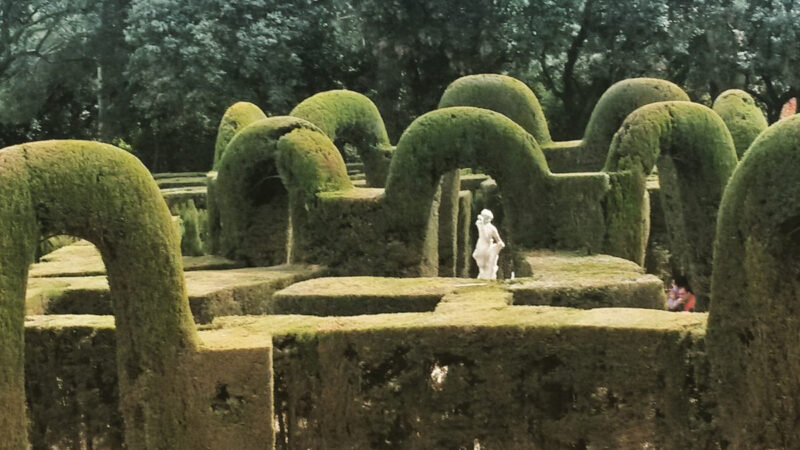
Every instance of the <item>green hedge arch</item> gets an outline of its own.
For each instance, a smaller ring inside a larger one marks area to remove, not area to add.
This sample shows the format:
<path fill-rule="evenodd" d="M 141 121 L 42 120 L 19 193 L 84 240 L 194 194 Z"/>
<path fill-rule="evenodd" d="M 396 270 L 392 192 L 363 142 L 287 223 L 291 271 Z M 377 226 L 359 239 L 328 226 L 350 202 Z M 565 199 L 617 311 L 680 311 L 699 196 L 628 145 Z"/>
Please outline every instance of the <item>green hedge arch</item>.
<path fill-rule="evenodd" d="M 753 98 L 747 92 L 736 89 L 732 89 L 723 92 L 714 100 L 713 109 L 722 119 L 728 128 L 733 138 L 738 157 L 741 158 L 750 145 L 761 132 L 768 127 L 768 122 L 763 112 L 756 104 Z"/>
<path fill-rule="evenodd" d="M 130 448 L 185 448 L 188 434 L 185 398 L 189 389 L 187 379 L 180 375 L 181 362 L 196 350 L 197 342 L 183 277 L 179 238 L 157 186 L 147 170 L 135 157 L 110 145 L 81 141 L 43 141 L 0 149 L 0 221 L 3 225 L 0 235 L 0 341 L 0 426 L 3 431 L 3 447 L 12 449 L 27 448 L 23 364 L 23 331 L 25 292 L 28 268 L 33 260 L 35 247 L 41 235 L 68 234 L 89 240 L 97 246 L 103 256 L 113 297 L 117 332 L 117 358 L 126 440 Z"/>
<path fill-rule="evenodd" d="M 628 116 L 613 139 L 604 170 L 611 173 L 625 173 L 637 180 L 638 191 L 631 188 L 627 190 L 627 197 L 611 198 L 607 205 L 610 219 L 608 229 L 609 236 L 623 239 L 608 243 L 609 247 L 618 249 L 614 254 L 643 250 L 641 242 L 646 239 L 645 227 L 637 227 L 644 209 L 644 178 L 658 164 L 659 170 L 661 203 L 664 209 L 672 251 L 686 273 L 702 307 L 707 307 L 710 290 L 711 265 L 717 214 L 724 190 L 737 162 L 733 141 L 727 128 L 717 114 L 707 107 L 690 102 L 670 101 L 645 105 Z"/>
<path fill-rule="evenodd" d="M 318 191 L 352 187 L 343 160 L 337 149 L 318 127 L 302 119 L 286 116 L 277 116 L 252 123 L 236 134 L 229 144 L 220 164 L 215 185 L 216 202 L 220 217 L 219 248 L 221 255 L 253 265 L 276 265 L 288 262 L 291 249 L 289 234 L 290 201 L 293 194 L 300 208 L 305 208 L 304 202 Z M 300 148 L 290 155 L 281 157 L 281 146 L 290 145 Z"/>
<path fill-rule="evenodd" d="M 790 448 L 800 441 L 800 429 L 796 425 L 800 418 L 800 379 L 796 376 L 800 367 L 798 308 L 798 293 L 800 289 L 800 263 L 797 257 L 800 246 L 800 181 L 797 176 L 800 165 L 800 115 L 774 123 L 754 141 L 734 173 L 722 199 L 715 243 L 711 306 L 708 320 L 707 345 L 718 405 L 717 423 L 730 448 Z"/>
<path fill-rule="evenodd" d="M 296 106 L 288 115 L 306 120 L 314 124 L 332 141 L 340 148 L 346 143 L 355 147 L 363 162 L 368 185 L 372 187 L 384 187 L 390 159 L 393 150 L 382 118 L 376 105 L 365 95 L 350 90 L 330 90 L 313 95 Z"/>

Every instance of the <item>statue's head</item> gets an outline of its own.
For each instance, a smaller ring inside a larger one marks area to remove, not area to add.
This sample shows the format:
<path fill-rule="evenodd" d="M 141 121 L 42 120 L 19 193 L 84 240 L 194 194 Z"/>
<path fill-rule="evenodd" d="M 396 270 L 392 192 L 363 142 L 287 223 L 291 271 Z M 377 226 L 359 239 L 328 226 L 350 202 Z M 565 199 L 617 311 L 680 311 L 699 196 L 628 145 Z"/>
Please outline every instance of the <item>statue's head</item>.
<path fill-rule="evenodd" d="M 480 216 L 484 223 L 488 223 L 492 221 L 493 219 L 493 213 L 488 209 L 483 209 L 480 214 Z"/>

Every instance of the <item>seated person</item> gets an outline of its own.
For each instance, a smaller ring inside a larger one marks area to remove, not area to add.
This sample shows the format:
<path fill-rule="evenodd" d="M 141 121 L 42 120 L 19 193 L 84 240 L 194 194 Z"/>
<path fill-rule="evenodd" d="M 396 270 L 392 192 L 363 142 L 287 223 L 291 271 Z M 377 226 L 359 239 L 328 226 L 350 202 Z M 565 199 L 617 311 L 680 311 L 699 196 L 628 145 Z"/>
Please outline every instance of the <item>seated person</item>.
<path fill-rule="evenodd" d="M 679 287 L 678 296 L 678 300 L 682 306 L 682 311 L 693 312 L 695 308 L 696 299 L 694 295 L 689 288 L 684 286 L 685 287 Z"/>
<path fill-rule="evenodd" d="M 681 286 L 678 290 L 677 299 L 673 301 L 668 298 L 668 311 L 680 311 L 693 312 L 695 308 L 696 298 L 689 288 L 685 286 Z"/>
<path fill-rule="evenodd" d="M 667 292 L 667 309 L 670 311 L 676 311 L 680 309 L 676 309 L 681 305 L 678 305 L 678 289 L 668 289 Z"/>

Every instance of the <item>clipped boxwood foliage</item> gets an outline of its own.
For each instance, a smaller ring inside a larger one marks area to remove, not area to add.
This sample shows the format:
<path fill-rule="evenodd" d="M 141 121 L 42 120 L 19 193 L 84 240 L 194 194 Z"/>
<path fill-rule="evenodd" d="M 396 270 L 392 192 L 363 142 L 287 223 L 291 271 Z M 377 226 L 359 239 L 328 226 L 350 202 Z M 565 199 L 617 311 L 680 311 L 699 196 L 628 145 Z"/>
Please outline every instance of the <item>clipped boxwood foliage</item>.
<path fill-rule="evenodd" d="M 586 165 L 596 170 L 602 168 L 609 152 L 609 148 L 613 137 L 628 115 L 637 109 L 647 104 L 666 101 L 690 101 L 688 95 L 677 85 L 665 80 L 650 78 L 633 78 L 618 82 L 611 86 L 600 98 L 591 115 L 584 134 L 583 145 L 579 165 Z"/>
<path fill-rule="evenodd" d="M 445 90 L 438 107 L 463 106 L 474 106 L 498 112 L 510 118 L 534 136 L 544 153 L 553 172 L 579 172 L 600 170 L 606 158 L 612 137 L 628 114 L 645 104 L 671 100 L 690 100 L 685 92 L 675 84 L 664 80 L 649 78 L 634 78 L 621 81 L 611 86 L 602 96 L 595 107 L 585 130 L 583 141 L 553 142 L 548 129 L 546 119 L 536 96 L 523 82 L 508 76 L 496 74 L 462 76 Z"/>
<path fill-rule="evenodd" d="M 714 100 L 713 110 L 723 119 L 733 138 L 737 154 L 741 158 L 744 153 L 755 139 L 768 125 L 765 115 L 748 93 L 738 89 L 732 89 L 723 92 Z"/>
<path fill-rule="evenodd" d="M 394 155 L 385 191 L 365 189 L 326 189 L 293 208 L 294 251 L 298 261 L 324 264 L 339 274 L 414 276 L 432 276 L 438 273 L 439 263 L 438 252 L 439 246 L 438 225 L 440 180 L 443 175 L 460 167 L 478 167 L 497 180 L 503 203 L 504 237 L 511 255 L 516 242 L 521 248 L 562 248 L 595 251 L 601 249 L 606 230 L 602 200 L 609 189 L 609 175 L 604 173 L 552 175 L 534 138 L 518 125 L 499 113 L 472 107 L 443 108 L 426 114 L 414 121 L 401 137 Z M 308 147 L 296 149 L 298 155 L 306 154 Z M 320 173 L 329 170 L 319 165 Z"/>
<path fill-rule="evenodd" d="M 523 82 L 509 76 L 497 74 L 480 74 L 461 77 L 448 86 L 441 97 L 438 107 L 471 106 L 491 110 L 503 114 L 518 124 L 535 138 L 541 146 L 552 142 L 544 113 L 536 96 Z"/>
<path fill-rule="evenodd" d="M 332 156 L 330 150 L 337 151 L 317 127 L 304 120 L 292 117 L 274 117 L 253 123 L 239 132 L 230 143 L 223 159 L 220 164 L 214 189 L 220 218 L 219 251 L 223 256 L 253 265 L 274 265 L 286 263 L 288 259 L 287 251 L 289 223 L 289 194 L 285 186 L 291 186 L 293 190 L 307 195 L 315 193 L 320 187 L 316 183 L 346 186 L 350 184 L 341 155 Z M 278 154 L 281 141 L 288 139 L 294 141 L 302 139 L 298 146 L 308 145 L 305 150 L 308 162 L 296 157 L 296 165 L 288 172 L 279 173 Z M 327 146 L 323 151 L 330 159 L 318 160 L 314 156 L 320 153 L 319 146 Z M 323 174 L 318 170 L 330 170 Z M 316 139 L 307 137 L 316 134 Z"/>
<path fill-rule="evenodd" d="M 387 259 L 410 263 L 422 261 L 422 267 L 429 265 L 431 242 L 435 243 L 436 235 L 428 230 L 436 190 L 442 174 L 460 167 L 473 167 L 482 169 L 497 181 L 504 207 L 504 225 L 512 234 L 504 237 L 510 251 L 515 243 L 523 248 L 547 247 L 556 248 L 600 248 L 603 232 L 603 214 L 599 201 L 608 189 L 606 174 L 590 174 L 553 176 L 535 139 L 515 122 L 496 112 L 472 107 L 454 107 L 440 109 L 423 115 L 412 123 L 401 137 L 393 158 L 385 194 L 389 228 L 385 231 L 388 239 Z M 573 226 L 557 226 L 569 222 Z"/>
<path fill-rule="evenodd" d="M 124 448 L 124 430 L 123 419 L 119 409 L 119 394 L 115 353 L 115 330 L 113 325 L 100 322 L 96 316 L 80 316 L 83 323 L 60 324 L 44 327 L 25 327 L 25 386 L 30 427 L 29 441 L 33 449 L 62 448 Z"/>
<path fill-rule="evenodd" d="M 186 379 L 177 375 L 180 364 L 196 347 L 196 337 L 184 285 L 178 236 L 157 186 L 145 167 L 132 155 L 109 145 L 82 141 L 45 141 L 4 148 L 0 154 L 0 220 L 4 225 L 0 232 L 0 339 L 0 427 L 3 431 L 3 445 L 7 448 L 25 448 L 27 444 L 23 363 L 23 334 L 24 296 L 28 267 L 32 261 L 40 234 L 66 234 L 82 237 L 94 243 L 103 255 L 113 296 L 117 330 L 117 363 L 120 370 L 121 409 L 125 418 L 125 436 L 129 448 L 183 448 L 187 438 Z"/>
<path fill-rule="evenodd" d="M 215 145 L 215 149 L 213 163 L 213 168 L 217 169 L 228 144 L 232 140 L 236 133 L 251 123 L 268 118 L 258 106 L 248 102 L 237 102 L 229 107 L 224 113 L 219 125 Z"/>
<path fill-rule="evenodd" d="M 732 176 L 720 208 L 715 248 L 711 306 L 708 327 L 708 349 L 719 408 L 718 419 L 723 436 L 731 448 L 792 448 L 800 441 L 799 419 L 800 383 L 797 374 L 800 369 L 798 306 L 800 262 L 797 256 L 800 249 L 800 181 L 797 176 L 800 165 L 800 116 L 793 116 L 771 126 L 755 140 Z"/>
<path fill-rule="evenodd" d="M 637 225 L 650 218 L 646 203 L 645 177 L 657 163 L 659 169 L 661 204 L 663 208 L 673 257 L 687 277 L 698 299 L 700 310 L 708 306 L 713 247 L 717 213 L 724 189 L 737 163 L 736 154 L 730 134 L 719 116 L 705 106 L 688 102 L 671 101 L 645 105 L 629 115 L 614 137 L 604 171 L 618 173 L 619 181 L 634 184 L 619 192 L 631 193 L 625 198 L 610 196 L 606 207 L 609 218 L 609 236 L 625 237 L 616 241 L 608 240 L 607 245 L 610 254 L 621 255 L 636 251 L 643 260 L 646 227 Z"/>
<path fill-rule="evenodd" d="M 266 116 L 258 106 L 248 102 L 237 102 L 227 109 L 220 122 L 216 140 L 212 171 L 206 176 L 206 189 L 208 220 L 208 251 L 215 254 L 220 253 L 219 244 L 220 225 L 219 210 L 216 200 L 215 184 L 216 180 L 216 173 L 228 144 L 233 138 L 236 133 L 248 125 L 256 121 L 266 119 Z"/>
<path fill-rule="evenodd" d="M 357 92 L 346 90 L 332 90 L 313 95 L 296 106 L 288 115 L 306 120 L 317 126 L 341 150 L 345 144 L 352 145 L 357 151 L 363 163 L 368 186 L 375 187 L 384 187 L 392 149 L 384 123 L 378 109 L 369 98 Z"/>

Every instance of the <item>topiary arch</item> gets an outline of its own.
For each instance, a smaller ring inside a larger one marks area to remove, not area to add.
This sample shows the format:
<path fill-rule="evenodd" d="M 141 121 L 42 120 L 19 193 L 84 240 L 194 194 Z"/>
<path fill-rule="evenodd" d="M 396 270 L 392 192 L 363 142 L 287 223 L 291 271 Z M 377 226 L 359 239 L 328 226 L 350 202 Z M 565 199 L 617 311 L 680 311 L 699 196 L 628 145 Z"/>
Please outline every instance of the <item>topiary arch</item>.
<path fill-rule="evenodd" d="M 268 118 L 259 107 L 254 104 L 247 102 L 237 102 L 229 107 L 224 113 L 219 125 L 215 145 L 213 164 L 214 171 L 217 169 L 228 144 L 239 131 L 251 123 Z"/>
<path fill-rule="evenodd" d="M 491 110 L 503 114 L 518 124 L 534 137 L 541 146 L 552 142 L 544 113 L 536 96 L 525 83 L 509 76 L 497 74 L 480 74 L 465 76 L 457 79 L 446 88 L 439 102 L 438 108 L 458 106 L 471 106 Z"/>
<path fill-rule="evenodd" d="M 747 92 L 736 89 L 732 89 L 723 92 L 714 100 L 713 109 L 723 120 L 731 133 L 736 149 L 738 157 L 741 158 L 750 145 L 761 132 L 768 127 L 766 118 L 751 96 Z"/>
<path fill-rule="evenodd" d="M 724 189 L 737 163 L 736 154 L 730 134 L 719 116 L 707 107 L 689 102 L 671 101 L 650 104 L 639 108 L 627 117 L 612 141 L 604 171 L 622 173 L 627 172 L 636 179 L 637 190 L 629 189 L 625 197 L 610 200 L 606 209 L 609 213 L 608 234 L 612 240 L 607 246 L 618 249 L 615 254 L 642 251 L 642 240 L 646 241 L 646 228 L 633 226 L 641 222 L 640 218 L 644 207 L 644 178 L 658 164 L 661 187 L 660 192 L 670 238 L 670 247 L 688 277 L 703 308 L 707 305 L 710 289 L 712 245 L 714 239 L 717 213 Z"/>
<path fill-rule="evenodd" d="M 771 126 L 754 141 L 732 176 L 721 203 L 714 253 L 712 284 L 712 301 L 708 320 L 707 347 L 718 406 L 717 423 L 730 448 L 794 448 L 800 440 L 800 408 L 800 380 L 797 375 L 800 368 L 800 302 L 800 182 L 800 116 L 793 116 Z"/>
<path fill-rule="evenodd" d="M 187 429 L 187 378 L 179 375 L 181 362 L 196 349 L 197 343 L 184 283 L 178 236 L 157 186 L 147 170 L 135 157 L 110 145 L 80 141 L 45 141 L 0 149 L 0 242 L 0 405 L 0 427 L 4 448 L 27 448 L 23 364 L 23 329 L 25 296 L 28 268 L 33 260 L 35 247 L 41 235 L 68 234 L 86 239 L 95 244 L 102 254 L 114 300 L 118 367 L 126 440 L 130 448 L 186 449 Z"/>
<path fill-rule="evenodd" d="M 302 198 L 324 188 L 346 188 L 351 186 L 344 163 L 333 143 L 315 126 L 309 122 L 295 117 L 278 116 L 252 123 L 240 131 L 231 141 L 220 165 L 215 186 L 216 200 L 221 226 L 219 232 L 219 250 L 224 256 L 254 265 L 276 265 L 286 263 L 288 259 L 288 243 L 290 190 Z M 307 164 L 280 171 L 279 162 L 281 145 L 285 145 L 287 140 L 308 146 L 294 160 L 309 156 L 314 164 Z"/>
<path fill-rule="evenodd" d="M 355 147 L 363 163 L 368 185 L 374 187 L 384 187 L 392 150 L 383 120 L 378 109 L 370 99 L 362 94 L 347 90 L 332 90 L 313 95 L 296 106 L 288 115 L 306 120 L 317 126 L 328 138 L 341 148 L 341 144 L 349 144 Z"/>

